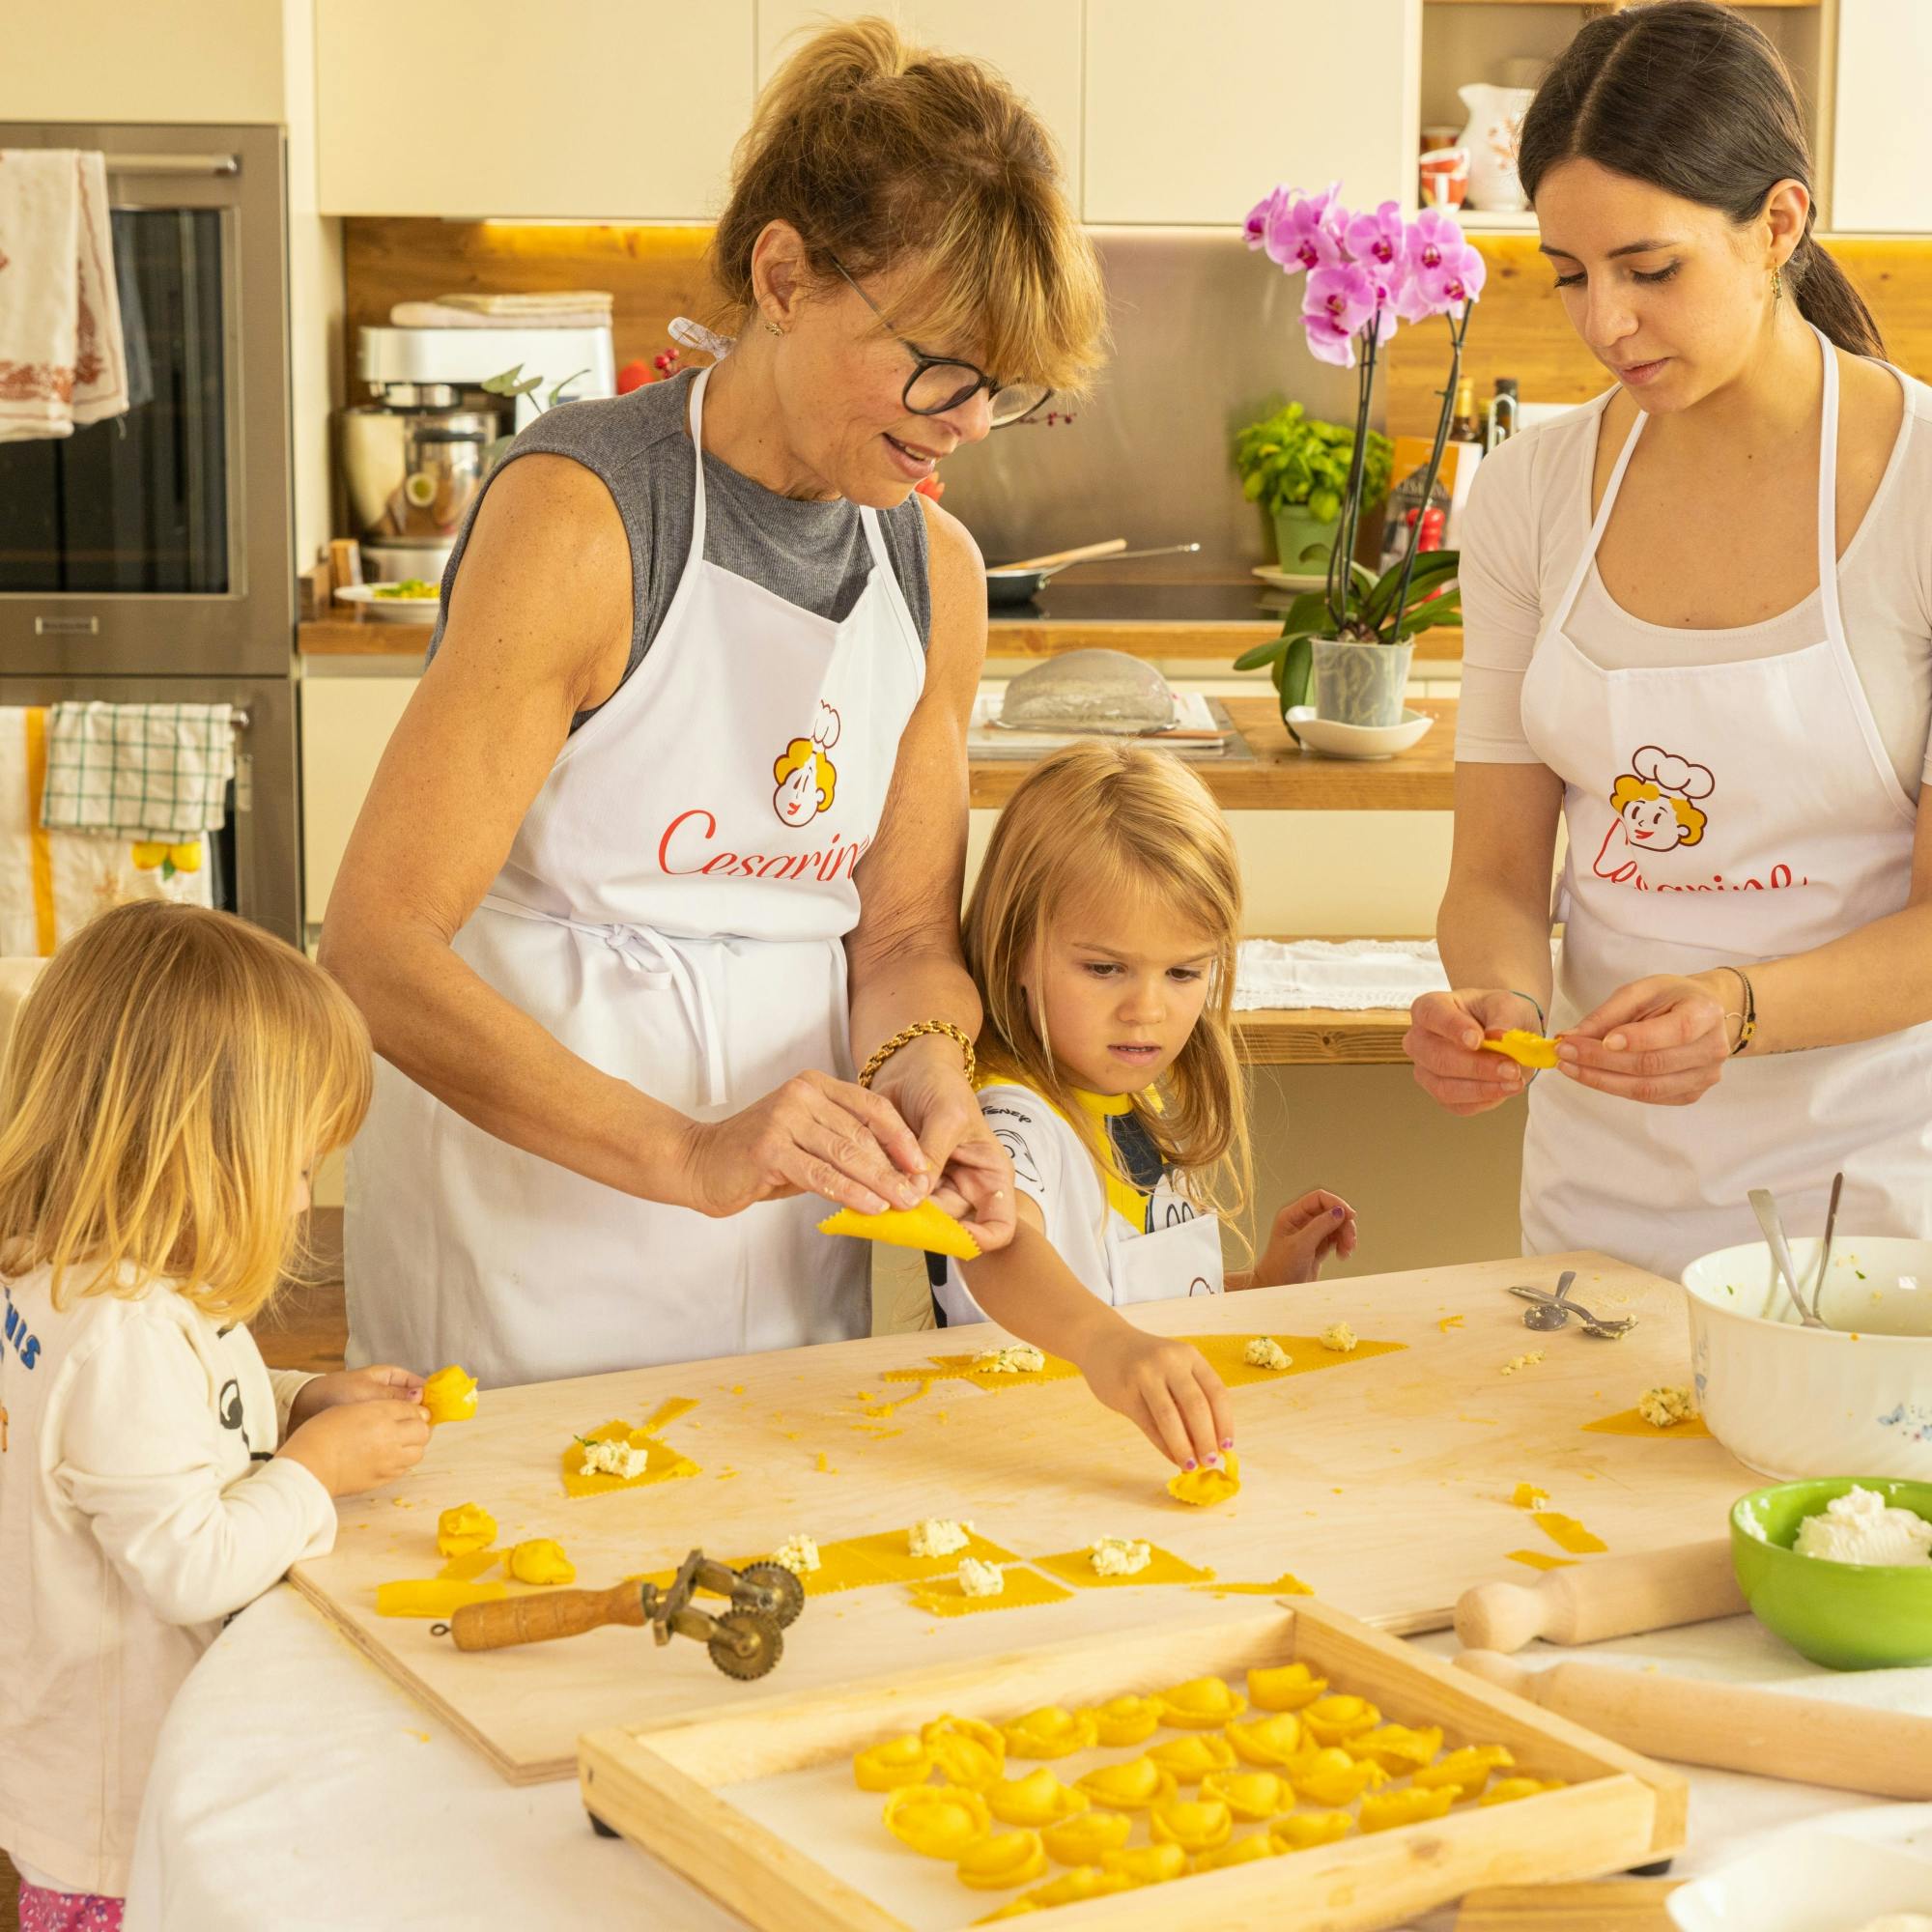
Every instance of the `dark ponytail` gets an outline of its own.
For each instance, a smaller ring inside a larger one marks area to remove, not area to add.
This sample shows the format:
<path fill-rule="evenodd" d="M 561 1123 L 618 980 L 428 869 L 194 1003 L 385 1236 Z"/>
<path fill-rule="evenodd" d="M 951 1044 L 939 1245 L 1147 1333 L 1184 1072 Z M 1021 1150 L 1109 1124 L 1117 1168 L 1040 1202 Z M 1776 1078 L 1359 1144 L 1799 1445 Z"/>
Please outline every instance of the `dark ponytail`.
<path fill-rule="evenodd" d="M 1731 8 L 1705 0 L 1661 0 L 1608 14 L 1584 24 L 1546 75 L 1521 125 L 1520 179 L 1531 202 L 1549 169 L 1578 157 L 1718 211 L 1741 225 L 1760 216 L 1772 186 L 1787 178 L 1812 187 L 1813 172 L 1796 90 L 1781 57 L 1765 36 Z M 1864 300 L 1810 231 L 1815 208 L 1782 274 L 1801 314 L 1839 347 L 1856 355 L 1884 358 L 1884 342 Z"/>

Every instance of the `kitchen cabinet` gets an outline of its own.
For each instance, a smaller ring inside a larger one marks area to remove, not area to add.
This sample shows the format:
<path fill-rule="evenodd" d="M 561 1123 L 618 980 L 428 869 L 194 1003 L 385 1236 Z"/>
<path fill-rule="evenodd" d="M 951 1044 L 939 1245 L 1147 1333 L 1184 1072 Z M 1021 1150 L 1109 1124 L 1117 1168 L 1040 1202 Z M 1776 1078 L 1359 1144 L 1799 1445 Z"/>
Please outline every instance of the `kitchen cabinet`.
<path fill-rule="evenodd" d="M 822 0 L 759 0 L 757 14 L 757 80 L 762 87 L 803 36 L 823 24 L 829 14 L 839 17 L 890 11 L 907 39 L 952 53 L 972 56 L 989 63 L 1036 110 L 1058 142 L 1077 208 L 1080 194 L 1083 0 L 901 0 L 895 9 L 880 10 L 875 3 L 826 8 Z"/>
<path fill-rule="evenodd" d="M 1834 232 L 1932 233 L 1932 202 L 1925 193 L 1922 125 L 1925 103 L 1932 91 L 1932 10 L 1921 0 L 1840 0 L 1837 49 L 1838 99 L 1852 107 L 1836 115 L 1831 213 Z"/>
<path fill-rule="evenodd" d="M 316 43 L 321 207 L 328 214 L 675 220 L 714 217 L 724 203 L 731 147 L 749 120 L 754 89 L 754 0 L 714 0 L 700 14 L 681 17 L 615 0 L 417 0 L 401 15 L 390 0 L 319 0 Z"/>
<path fill-rule="evenodd" d="M 1346 6 L 1287 5 L 1281 0 L 1214 0 L 1192 10 L 1153 0 L 1088 0 L 1085 90 L 1084 212 L 1090 223 L 1237 225 L 1260 197 L 1280 182 L 1314 190 L 1339 179 L 1351 208 L 1414 195 L 1421 0 L 1352 0 Z"/>
<path fill-rule="evenodd" d="M 130 6 L 128 0 L 70 0 L 56 7 L 20 2 L 4 6 L 4 51 L 0 51 L 0 120 L 165 123 L 278 123 L 284 120 L 284 8 L 262 0 L 170 0 L 168 5 Z"/>
<path fill-rule="evenodd" d="M 320 928 L 348 840 L 390 736 L 417 685 L 418 661 L 383 660 L 381 673 L 328 674 L 306 662 L 301 687 L 300 719 L 304 911 L 311 931 Z"/>

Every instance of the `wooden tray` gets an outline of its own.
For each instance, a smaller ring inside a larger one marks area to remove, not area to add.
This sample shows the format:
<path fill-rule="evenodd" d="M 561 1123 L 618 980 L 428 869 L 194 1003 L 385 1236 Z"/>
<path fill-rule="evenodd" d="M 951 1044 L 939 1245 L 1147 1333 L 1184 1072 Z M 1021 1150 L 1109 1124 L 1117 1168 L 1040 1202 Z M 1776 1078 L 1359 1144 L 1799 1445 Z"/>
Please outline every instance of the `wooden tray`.
<path fill-rule="evenodd" d="M 1177 1626 L 927 1670 L 731 1718 L 596 1732 L 580 1741 L 580 1786 L 590 1814 L 671 1866 L 763 1932 L 937 1932 L 979 1919 L 1011 1894 L 967 1892 L 942 1865 L 890 1846 L 893 1856 L 951 1888 L 944 1904 L 909 1918 L 846 1880 L 807 1848 L 837 1846 L 838 1831 L 808 1797 L 785 1833 L 751 1815 L 732 1790 L 790 1773 L 845 1764 L 853 1752 L 944 1712 L 999 1722 L 1052 1701 L 1075 1707 L 1208 1673 L 1237 1678 L 1247 1667 L 1305 1660 L 1340 1689 L 1371 1697 L 1396 1721 L 1442 1724 L 1446 1747 L 1473 1742 L 1507 1744 L 1525 1772 L 1569 1780 L 1568 1788 L 1488 1808 L 1463 1804 L 1445 1818 L 1053 1910 L 1051 1924 L 1123 1932 L 1278 1932 L 1289 1926 L 1374 1932 L 1497 1882 L 1592 1877 L 1669 1857 L 1684 1844 L 1689 1788 L 1677 1775 L 1312 1602 L 1220 1625 Z M 855 1790 L 845 1778 L 839 1812 L 886 1837 L 875 1817 L 883 1798 Z"/>
<path fill-rule="evenodd" d="M 1515 1260 L 1144 1305 L 1128 1312 L 1139 1326 L 1166 1334 L 1286 1336 L 1295 1372 L 1231 1391 L 1245 1484 L 1231 1503 L 1190 1511 L 1165 1494 L 1167 1466 L 1128 1422 L 1098 1405 L 1078 1378 L 997 1390 L 943 1379 L 926 1392 L 884 1378 L 1000 1341 L 992 1327 L 890 1337 L 483 1393 L 475 1420 L 438 1428 L 419 1469 L 390 1487 L 343 1503 L 333 1553 L 297 1566 L 294 1581 L 354 1642 L 520 1784 L 573 1776 L 578 1736 L 600 1726 L 694 1717 L 835 1689 L 865 1677 L 1145 1627 L 1153 1620 L 1243 1617 L 1282 1591 L 1215 1597 L 1214 1589 L 1298 1577 L 1323 1601 L 1396 1633 L 1446 1627 L 1461 1591 L 1490 1577 L 1534 1578 L 1522 1559 L 1586 1562 L 1511 1498 L 1525 1481 L 1619 1555 L 1721 1535 L 1729 1504 L 1757 1481 L 1708 1436 L 1605 1434 L 1591 1425 L 1633 1405 L 1645 1385 L 1690 1381 L 1683 1290 L 1638 1270 L 1585 1255 Z M 1217 1577 L 1213 1584 L 1084 1588 L 1045 1606 L 934 1620 L 894 1583 L 811 1599 L 771 1680 L 733 1685 L 685 1639 L 660 1651 L 639 1631 L 611 1629 L 522 1650 L 465 1655 L 426 1623 L 374 1615 L 379 1581 L 434 1575 L 437 1512 L 469 1500 L 495 1515 L 502 1546 L 530 1536 L 561 1539 L 587 1589 L 674 1566 L 695 1544 L 724 1559 L 770 1551 L 798 1531 L 826 1541 L 899 1531 L 924 1517 L 957 1517 L 1027 1561 L 1085 1548 L 1097 1534 L 1145 1538 Z M 559 1457 L 574 1435 L 618 1416 L 640 1422 L 672 1397 L 697 1401 L 661 1433 L 700 1473 L 620 1493 L 572 1499 L 560 1489 Z M 1575 1265 L 1584 1305 L 1642 1319 L 1623 1342 L 1526 1331 L 1507 1283 L 1553 1281 Z M 1329 1356 L 1311 1339 L 1337 1320 L 1398 1350 Z M 1540 1349 L 1544 1361 L 1505 1377 L 1510 1360 Z"/>

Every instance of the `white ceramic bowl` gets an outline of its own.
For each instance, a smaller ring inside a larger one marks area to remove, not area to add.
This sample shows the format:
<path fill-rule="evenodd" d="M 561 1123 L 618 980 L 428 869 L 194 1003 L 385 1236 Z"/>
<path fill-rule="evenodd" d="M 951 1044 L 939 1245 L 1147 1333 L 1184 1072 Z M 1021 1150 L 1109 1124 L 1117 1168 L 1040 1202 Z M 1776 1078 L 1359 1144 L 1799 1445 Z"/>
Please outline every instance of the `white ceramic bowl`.
<path fill-rule="evenodd" d="M 1668 1917 L 1681 1932 L 1858 1932 L 1882 1916 L 1910 1913 L 1932 1914 L 1932 1862 L 1893 1845 L 1860 1841 L 1823 1830 L 1797 1831 L 1679 1889 L 1667 1900 Z"/>
<path fill-rule="evenodd" d="M 1768 1248 L 1758 1242 L 1719 1250 L 1692 1262 L 1682 1276 L 1688 1296 L 1693 1369 L 1700 1406 L 1712 1434 L 1745 1464 L 1781 1482 L 1854 1473 L 1932 1481 L 1932 1241 L 1839 1235 L 1821 1305 L 1831 1331 L 1806 1330 L 1775 1276 Z M 1819 1243 L 1799 1238 L 1790 1247 L 1807 1293 Z"/>
<path fill-rule="evenodd" d="M 1287 718 L 1305 746 L 1331 756 L 1358 759 L 1386 759 L 1415 745 L 1429 730 L 1435 722 L 1432 716 L 1405 708 L 1400 723 L 1385 726 L 1353 725 L 1319 718 L 1313 706 L 1292 707 Z"/>

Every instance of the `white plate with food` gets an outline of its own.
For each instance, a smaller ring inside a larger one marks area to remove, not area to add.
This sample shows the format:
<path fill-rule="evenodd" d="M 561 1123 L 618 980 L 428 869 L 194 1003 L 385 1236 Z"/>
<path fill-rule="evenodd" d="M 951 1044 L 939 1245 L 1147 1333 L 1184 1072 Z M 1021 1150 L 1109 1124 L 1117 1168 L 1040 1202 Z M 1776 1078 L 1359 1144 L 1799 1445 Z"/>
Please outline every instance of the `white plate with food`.
<path fill-rule="evenodd" d="M 1384 726 L 1352 725 L 1320 718 L 1313 706 L 1296 706 L 1287 712 L 1288 723 L 1304 747 L 1330 756 L 1362 760 L 1386 759 L 1411 748 L 1429 731 L 1435 721 L 1430 715 L 1405 708 L 1400 724 Z"/>
<path fill-rule="evenodd" d="M 341 585 L 334 590 L 335 601 L 357 608 L 373 618 L 384 621 L 417 623 L 433 622 L 440 608 L 440 586 L 428 580 L 412 579 L 393 583 Z"/>

